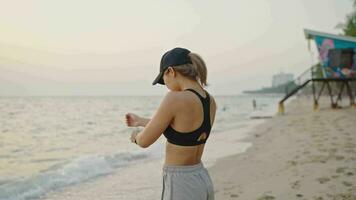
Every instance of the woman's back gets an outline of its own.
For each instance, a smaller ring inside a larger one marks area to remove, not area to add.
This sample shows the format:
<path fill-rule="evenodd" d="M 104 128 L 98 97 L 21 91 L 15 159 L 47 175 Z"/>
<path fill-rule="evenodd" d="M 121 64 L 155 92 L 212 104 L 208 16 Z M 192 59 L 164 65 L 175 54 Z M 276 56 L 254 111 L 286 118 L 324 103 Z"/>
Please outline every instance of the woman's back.
<path fill-rule="evenodd" d="M 176 113 L 174 118 L 171 122 L 169 127 L 170 131 L 175 133 L 169 133 L 172 134 L 187 134 L 183 136 L 187 137 L 195 131 L 203 130 L 204 127 L 200 127 L 206 123 L 206 125 L 212 127 L 215 118 L 216 108 L 216 104 L 214 99 L 211 95 L 201 88 L 199 89 L 191 89 L 195 91 L 184 90 L 184 91 L 177 92 L 177 100 L 174 106 L 176 106 L 177 113 Z M 199 144 L 192 146 L 186 146 L 172 143 L 167 141 L 166 146 L 166 150 L 165 165 L 192 165 L 196 164 L 200 162 L 203 154 L 205 143 Z M 210 123 L 204 122 L 204 112 L 208 112 L 206 116 Z M 204 108 L 203 103 L 206 102 L 210 109 Z M 204 135 L 203 139 L 209 135 Z"/>

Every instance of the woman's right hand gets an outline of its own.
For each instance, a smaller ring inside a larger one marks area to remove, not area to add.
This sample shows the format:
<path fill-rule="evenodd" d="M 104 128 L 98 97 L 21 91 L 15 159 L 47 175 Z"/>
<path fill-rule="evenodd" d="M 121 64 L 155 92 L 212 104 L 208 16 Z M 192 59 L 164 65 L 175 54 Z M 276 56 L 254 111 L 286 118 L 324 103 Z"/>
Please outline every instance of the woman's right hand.
<path fill-rule="evenodd" d="M 136 127 L 140 126 L 140 120 L 141 118 L 137 115 L 133 113 L 127 113 L 125 114 L 126 122 L 127 126 L 132 127 Z"/>

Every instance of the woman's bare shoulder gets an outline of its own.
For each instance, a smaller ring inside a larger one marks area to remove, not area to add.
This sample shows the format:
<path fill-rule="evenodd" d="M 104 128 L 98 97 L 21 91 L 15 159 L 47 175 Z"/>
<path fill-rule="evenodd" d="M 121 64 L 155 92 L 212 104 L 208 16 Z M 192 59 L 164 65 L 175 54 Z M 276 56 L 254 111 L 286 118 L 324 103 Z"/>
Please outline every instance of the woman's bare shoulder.
<path fill-rule="evenodd" d="M 213 107 L 213 108 L 217 109 L 217 104 L 214 97 L 210 94 L 209 93 L 210 100 L 211 98 L 211 103 Z"/>
<path fill-rule="evenodd" d="M 186 105 L 187 101 L 188 102 L 194 101 L 194 98 L 192 98 L 193 95 L 188 91 L 168 91 L 166 95 L 167 96 L 169 96 L 169 99 L 172 99 L 175 105 L 179 106 L 180 105 Z M 209 93 L 208 93 L 212 103 L 213 107 L 216 107 L 216 102 L 214 97 Z"/>
<path fill-rule="evenodd" d="M 181 103 L 186 99 L 188 98 L 183 94 L 182 93 L 181 91 L 168 91 L 165 96 L 164 99 L 168 100 L 173 105 L 177 105 Z"/>
<path fill-rule="evenodd" d="M 170 91 L 165 95 L 169 96 L 169 98 L 173 100 L 174 106 L 178 107 L 179 109 L 179 106 L 186 106 L 187 104 L 188 103 L 194 101 L 194 100 L 191 95 L 188 91 Z"/>

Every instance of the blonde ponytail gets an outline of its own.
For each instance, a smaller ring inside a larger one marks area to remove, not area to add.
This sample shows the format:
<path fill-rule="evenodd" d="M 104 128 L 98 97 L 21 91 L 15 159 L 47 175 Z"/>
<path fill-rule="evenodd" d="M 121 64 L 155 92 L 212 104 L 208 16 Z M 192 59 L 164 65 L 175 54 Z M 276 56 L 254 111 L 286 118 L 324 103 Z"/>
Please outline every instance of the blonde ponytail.
<path fill-rule="evenodd" d="M 181 74 L 186 77 L 199 82 L 202 87 L 209 86 L 209 85 L 207 82 L 207 68 L 205 63 L 201 57 L 198 54 L 194 53 L 189 53 L 188 55 L 192 62 L 192 64 L 190 63 L 182 65 L 177 66 L 173 66 L 174 69 Z"/>
<path fill-rule="evenodd" d="M 189 53 L 188 55 L 190 58 L 193 64 L 193 67 L 197 73 L 197 75 L 201 85 L 203 86 L 207 86 L 207 69 L 205 63 L 201 57 L 198 54 L 194 53 Z"/>

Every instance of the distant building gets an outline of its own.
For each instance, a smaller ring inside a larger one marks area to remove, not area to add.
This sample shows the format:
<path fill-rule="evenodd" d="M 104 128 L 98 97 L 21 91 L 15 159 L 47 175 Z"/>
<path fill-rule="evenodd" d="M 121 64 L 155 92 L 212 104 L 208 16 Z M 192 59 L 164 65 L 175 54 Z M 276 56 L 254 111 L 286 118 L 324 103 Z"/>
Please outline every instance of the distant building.
<path fill-rule="evenodd" d="M 291 81 L 293 81 L 294 77 L 294 75 L 290 73 L 282 73 L 284 72 L 277 74 L 273 75 L 272 80 L 272 87 L 276 87 L 287 83 Z"/>

